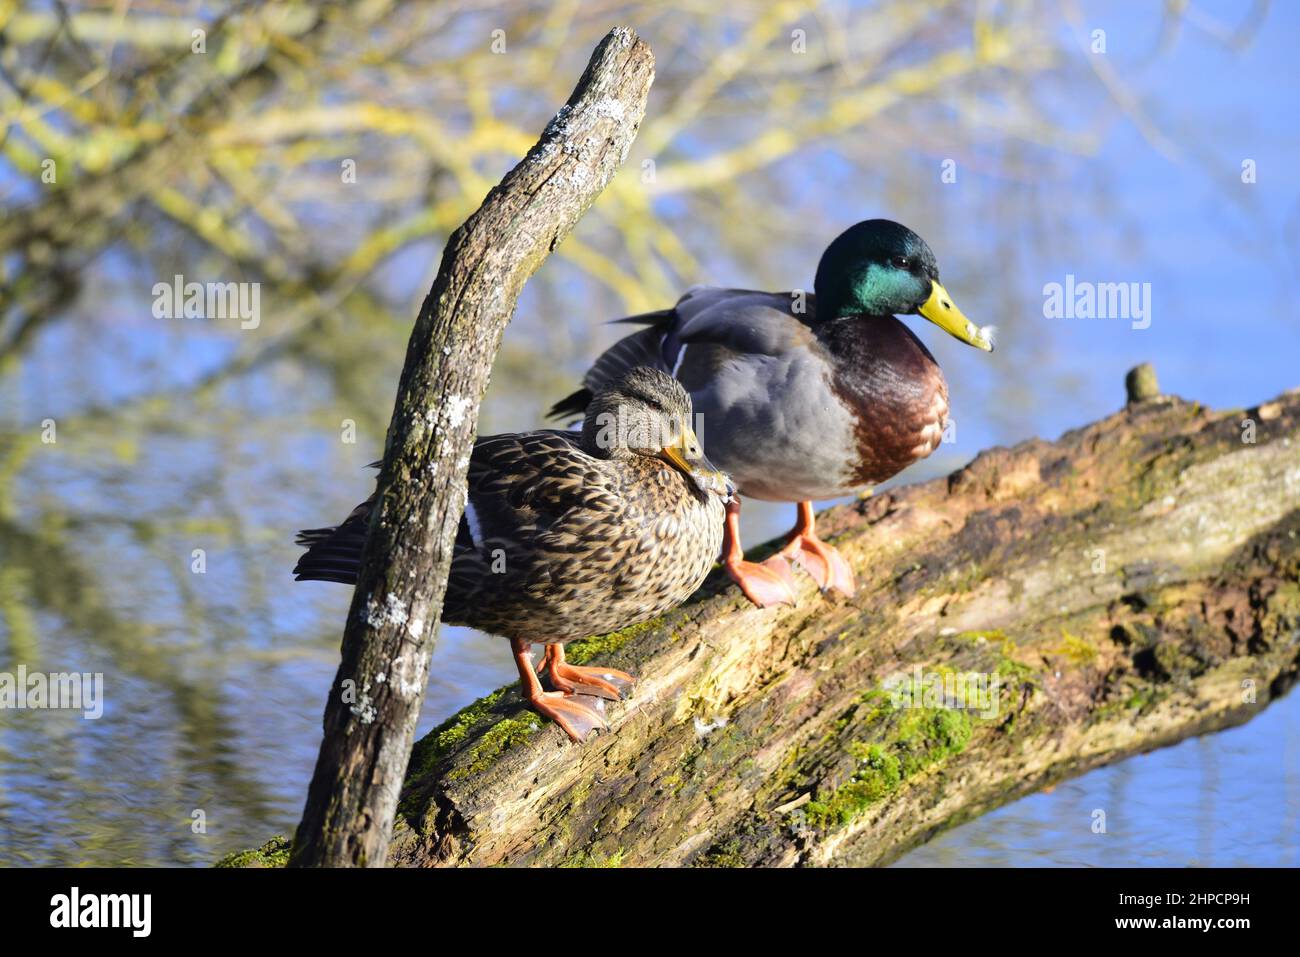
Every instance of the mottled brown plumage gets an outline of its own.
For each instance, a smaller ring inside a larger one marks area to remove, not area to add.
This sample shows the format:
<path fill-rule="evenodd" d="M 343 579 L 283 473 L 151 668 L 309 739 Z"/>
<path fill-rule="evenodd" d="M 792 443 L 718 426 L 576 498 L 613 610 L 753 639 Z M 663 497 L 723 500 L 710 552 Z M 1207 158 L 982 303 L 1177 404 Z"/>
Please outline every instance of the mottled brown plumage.
<path fill-rule="evenodd" d="M 551 430 L 481 437 L 475 444 L 468 471 L 468 504 L 458 530 L 442 618 L 511 639 L 517 650 L 534 642 L 552 645 L 651 619 L 685 600 L 702 582 L 720 551 L 727 482 L 705 459 L 690 428 L 691 402 L 684 389 L 667 375 L 650 369 L 634 369 L 603 390 L 590 404 L 582 433 Z M 304 531 L 298 540 L 309 547 L 294 569 L 297 578 L 355 582 L 371 504 L 367 501 L 336 528 Z M 632 678 L 606 669 L 580 669 L 566 665 L 558 648 L 546 657 L 554 686 L 613 698 Z M 556 699 L 532 694 L 521 663 L 525 694 L 539 711 L 557 719 L 576 740 L 604 722 L 598 713 L 580 715 L 581 702 L 567 701 L 555 715 Z"/>

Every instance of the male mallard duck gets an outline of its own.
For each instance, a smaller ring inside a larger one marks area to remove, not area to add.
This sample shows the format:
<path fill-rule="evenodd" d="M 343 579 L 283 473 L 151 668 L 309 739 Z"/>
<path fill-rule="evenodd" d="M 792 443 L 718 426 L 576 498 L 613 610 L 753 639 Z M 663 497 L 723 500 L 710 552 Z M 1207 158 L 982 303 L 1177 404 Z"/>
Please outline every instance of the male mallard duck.
<path fill-rule="evenodd" d="M 551 430 L 481 437 L 476 441 L 469 464 L 467 506 L 459 524 L 442 615 L 443 622 L 466 625 L 510 639 L 524 698 L 534 710 L 558 723 L 574 741 L 582 741 L 592 729 L 609 727 L 599 710 L 577 698 L 578 694 L 618 700 L 635 679 L 614 669 L 577 667 L 564 662 L 563 642 L 652 619 L 687 599 L 703 582 L 719 552 L 729 481 L 707 461 L 691 428 L 691 398 L 672 377 L 650 368 L 635 368 L 602 385 L 588 405 L 581 433 Z M 302 531 L 297 542 L 309 547 L 294 569 L 297 579 L 356 583 L 373 496 L 337 527 Z M 531 643 L 546 644 L 544 663 L 554 692 L 543 691 L 530 657 Z"/>
<path fill-rule="evenodd" d="M 794 603 L 789 559 L 798 562 L 822 587 L 853 594 L 853 573 L 842 556 L 816 536 L 811 500 L 844 496 L 887 479 L 935 450 L 942 438 L 948 413 L 947 387 L 939 366 L 924 345 L 895 315 L 918 313 L 955 337 L 986 352 L 993 349 L 991 329 L 978 329 L 958 310 L 940 282 L 935 256 L 920 236 L 896 222 L 878 219 L 855 224 L 828 245 L 817 268 L 813 298 L 798 292 L 771 292 L 695 287 L 670 309 L 617 321 L 650 325 L 618 342 L 600 356 L 584 378 L 584 387 L 555 405 L 550 414 L 562 417 L 583 411 L 602 384 L 635 364 L 669 370 L 691 393 L 710 455 L 733 478 L 742 494 L 764 500 L 797 502 L 797 521 L 780 553 L 760 564 L 744 561 L 739 538 L 739 499 L 728 504 L 723 562 L 728 573 L 755 604 Z"/>

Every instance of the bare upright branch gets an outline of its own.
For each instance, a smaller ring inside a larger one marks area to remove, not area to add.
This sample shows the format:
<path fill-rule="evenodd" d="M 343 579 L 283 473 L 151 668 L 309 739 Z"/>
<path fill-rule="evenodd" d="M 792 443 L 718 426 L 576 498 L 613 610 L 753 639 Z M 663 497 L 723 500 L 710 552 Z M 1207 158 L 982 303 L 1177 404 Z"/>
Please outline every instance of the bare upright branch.
<path fill-rule="evenodd" d="M 526 157 L 488 195 L 477 212 L 453 234 L 444 251 L 440 269 L 412 332 L 387 440 L 378 499 L 343 640 L 343 657 L 325 713 L 325 735 L 291 861 L 294 865 L 382 865 L 413 740 L 449 570 L 455 533 L 465 502 L 465 478 L 480 404 L 503 332 L 524 282 L 566 235 L 621 166 L 641 122 L 654 73 L 651 49 L 627 28 L 611 31 L 600 43 L 575 90 Z"/>

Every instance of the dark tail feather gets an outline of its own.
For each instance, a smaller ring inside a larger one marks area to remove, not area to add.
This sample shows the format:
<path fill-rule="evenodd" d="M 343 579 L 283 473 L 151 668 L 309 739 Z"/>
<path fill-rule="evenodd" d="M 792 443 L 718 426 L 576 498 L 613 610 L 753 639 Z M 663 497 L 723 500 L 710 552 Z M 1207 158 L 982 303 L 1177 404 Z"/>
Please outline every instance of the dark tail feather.
<path fill-rule="evenodd" d="M 675 307 L 611 320 L 606 324 L 658 325 L 672 320 L 675 315 Z"/>
<path fill-rule="evenodd" d="M 315 580 L 354 584 L 359 576 L 360 561 L 367 531 L 370 504 L 369 500 L 355 510 L 341 526 L 302 530 L 297 536 L 296 543 L 308 549 L 300 558 L 293 570 L 296 580 Z"/>
<path fill-rule="evenodd" d="M 337 525 L 318 529 L 307 529 L 299 531 L 295 538 L 295 544 L 302 546 L 311 546 L 329 539 L 340 529 Z"/>
<path fill-rule="evenodd" d="M 364 545 L 364 535 L 346 534 L 340 528 L 307 530 L 300 533 L 297 540 L 298 544 L 308 546 L 307 550 L 299 559 L 293 570 L 296 580 L 315 580 L 354 584 L 359 574 L 361 552 Z"/>
<path fill-rule="evenodd" d="M 553 405 L 546 415 L 550 419 L 565 419 L 585 416 L 586 409 L 593 397 L 593 392 L 585 387 L 576 391 Z"/>

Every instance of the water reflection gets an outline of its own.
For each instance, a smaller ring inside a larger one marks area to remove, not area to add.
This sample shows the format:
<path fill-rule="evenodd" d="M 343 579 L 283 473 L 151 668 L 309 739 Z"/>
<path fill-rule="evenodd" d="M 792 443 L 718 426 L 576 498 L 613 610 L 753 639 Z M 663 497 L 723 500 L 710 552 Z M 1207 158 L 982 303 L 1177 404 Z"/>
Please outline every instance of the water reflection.
<path fill-rule="evenodd" d="M 901 858 L 894 867 L 960 866 L 1259 867 L 1300 867 L 1300 828 L 1297 821 L 1300 791 L 1296 757 L 1300 750 L 1300 695 L 1292 693 L 1243 726 L 1143 755 L 1060 784 L 1052 792 L 1032 795 L 937 837 Z M 1105 833 L 1094 832 L 1095 811 L 1105 810 Z"/>

